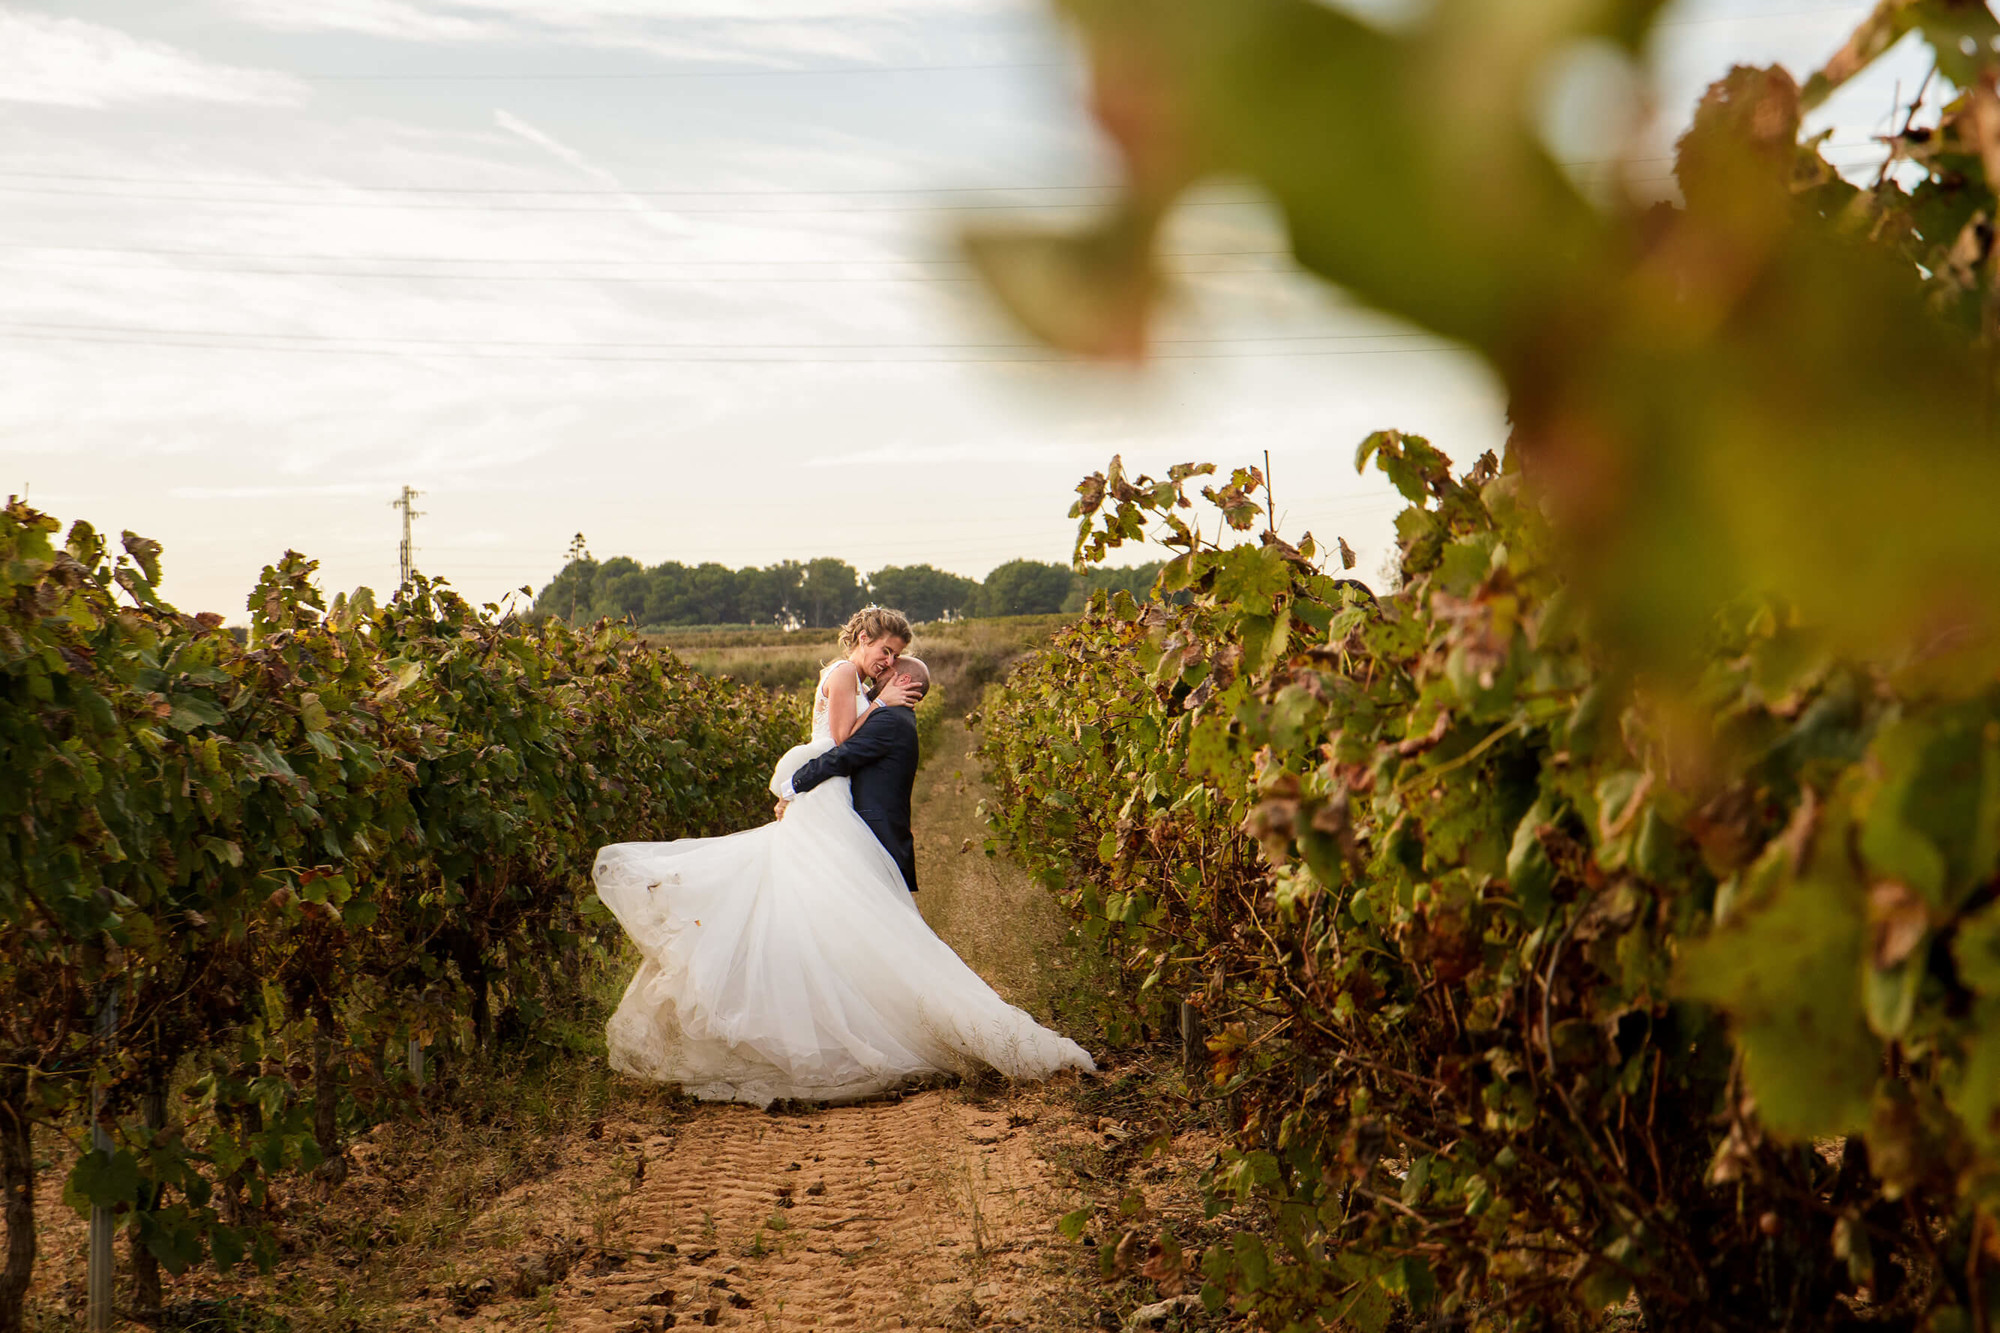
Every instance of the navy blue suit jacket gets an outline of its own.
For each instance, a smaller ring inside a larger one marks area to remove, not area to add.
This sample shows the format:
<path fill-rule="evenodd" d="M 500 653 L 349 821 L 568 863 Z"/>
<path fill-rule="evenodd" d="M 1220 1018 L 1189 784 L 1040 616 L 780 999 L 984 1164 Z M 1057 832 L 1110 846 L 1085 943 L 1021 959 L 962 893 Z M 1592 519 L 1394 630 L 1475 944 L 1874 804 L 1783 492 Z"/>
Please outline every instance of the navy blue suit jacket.
<path fill-rule="evenodd" d="M 907 706 L 882 708 L 879 716 L 866 716 L 847 741 L 801 766 L 791 777 L 792 789 L 801 795 L 835 776 L 850 777 L 853 807 L 894 858 L 911 893 L 917 890 L 911 817 L 911 799 L 919 757 L 919 743 L 913 709 Z"/>

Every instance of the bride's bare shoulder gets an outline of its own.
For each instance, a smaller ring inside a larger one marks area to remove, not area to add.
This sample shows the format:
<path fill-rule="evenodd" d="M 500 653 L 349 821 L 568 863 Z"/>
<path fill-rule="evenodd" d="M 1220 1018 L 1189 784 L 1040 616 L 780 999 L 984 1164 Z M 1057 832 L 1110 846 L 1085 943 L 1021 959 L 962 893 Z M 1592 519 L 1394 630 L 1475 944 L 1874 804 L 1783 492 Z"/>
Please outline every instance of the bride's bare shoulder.
<path fill-rule="evenodd" d="M 842 658 L 829 664 L 821 671 L 820 680 L 822 687 L 836 683 L 852 687 L 859 681 L 858 671 L 852 662 Z"/>

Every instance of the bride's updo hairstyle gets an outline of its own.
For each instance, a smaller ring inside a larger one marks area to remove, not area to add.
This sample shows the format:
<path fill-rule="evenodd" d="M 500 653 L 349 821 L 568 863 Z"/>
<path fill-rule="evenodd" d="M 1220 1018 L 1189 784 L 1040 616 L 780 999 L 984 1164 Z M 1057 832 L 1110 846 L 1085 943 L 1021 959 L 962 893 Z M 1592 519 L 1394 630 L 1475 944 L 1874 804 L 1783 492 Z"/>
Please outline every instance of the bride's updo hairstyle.
<path fill-rule="evenodd" d="M 897 610 L 872 605 L 863 608 L 850 617 L 839 633 L 838 644 L 843 655 L 851 653 L 861 643 L 891 636 L 904 640 L 906 644 L 913 639 L 910 625 L 903 613 Z"/>

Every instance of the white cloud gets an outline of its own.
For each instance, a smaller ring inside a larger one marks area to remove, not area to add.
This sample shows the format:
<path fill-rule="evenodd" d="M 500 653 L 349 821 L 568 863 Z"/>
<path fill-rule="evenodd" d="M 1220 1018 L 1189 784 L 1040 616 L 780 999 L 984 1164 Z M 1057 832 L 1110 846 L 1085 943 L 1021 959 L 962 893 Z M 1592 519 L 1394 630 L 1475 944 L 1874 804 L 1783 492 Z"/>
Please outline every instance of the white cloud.
<path fill-rule="evenodd" d="M 142 40 L 118 29 L 82 20 L 0 8 L 0 100 L 90 109 L 161 100 L 290 106 L 304 101 L 308 91 L 302 83 L 284 75 L 211 63 L 161 43 Z"/>
<path fill-rule="evenodd" d="M 169 497 L 178 500 L 254 500 L 335 497 L 372 496 L 383 489 L 383 482 L 368 483 L 333 483 L 318 485 L 179 486 L 169 489 Z"/>
<path fill-rule="evenodd" d="M 794 0 L 778 11 L 761 4 L 733 4 L 726 0 L 572 0 L 555 6 L 544 0 L 467 0 L 440 7 L 395 0 L 232 0 L 231 7 L 240 15 L 270 27 L 297 30 L 335 29 L 409 40 L 460 40 L 519 35 L 526 32 L 581 31 L 621 26 L 646 27 L 662 23 L 693 24 L 781 25 L 829 20 L 908 19 L 948 19 L 1035 7 L 1033 0 Z"/>
<path fill-rule="evenodd" d="M 20 18 L 0 0 L 0 94 L 112 111 L 0 115 L 0 159 L 10 173 L 89 173 L 104 184 L 10 192 L 0 248 L 0 493 L 28 485 L 60 514 L 167 540 L 171 598 L 237 614 L 261 564 L 291 546 L 321 558 L 327 587 L 393 586 L 400 524 L 389 502 L 404 483 L 425 491 L 417 537 L 425 568 L 482 597 L 553 573 L 578 528 L 600 554 L 745 564 L 834 553 L 864 568 L 926 561 L 975 575 L 1012 556 L 1066 557 L 1072 485 L 1115 453 L 1154 473 L 1183 459 L 1274 460 L 1286 529 L 1346 536 L 1371 575 L 1392 540 L 1386 486 L 1347 463 L 1363 433 L 1391 423 L 1430 436 L 1464 464 L 1505 437 L 1503 390 L 1462 356 L 1319 355 L 1164 361 L 1151 376 L 1102 376 L 1065 364 L 897 364 L 898 349 L 1018 340 L 947 257 L 956 214 L 901 210 L 961 198 L 928 191 L 1111 178 L 1069 81 L 1024 71 L 918 78 L 635 78 L 648 70 L 945 64 L 1064 58 L 1036 0 L 212 0 L 178 53 L 90 23 Z M 1289 272 L 1271 217 L 1259 211 L 1198 206 L 1175 215 L 1164 248 L 1194 270 L 1167 336 L 1256 339 L 1382 333 L 1385 323 Z M 1792 58 L 1803 71 L 1839 34 L 1788 22 L 1698 24 L 1715 9 L 1794 9 L 1801 0 L 1687 0 L 1653 67 L 1686 71 L 1668 108 L 1683 120 L 1701 83 L 1737 59 Z M 75 49 L 152 53 L 151 96 L 243 96 L 219 62 L 252 48 L 291 68 L 363 77 L 317 82 L 306 114 L 240 116 L 136 98 L 128 61 L 63 57 L 71 75 L 23 77 L 28 40 L 51 62 L 52 33 Z M 680 363 L 671 348 L 765 347 L 772 358 L 852 345 L 866 365 Z M 91 11 L 150 34 L 142 0 L 95 0 Z M 199 349 L 145 332 L 178 327 L 233 331 Z M 1888 84 L 1868 104 L 1842 135 L 1863 134 L 1891 101 Z M 626 361 L 592 343 L 654 348 L 658 361 Z M 424 340 L 405 355 L 356 355 L 398 340 Z M 684 233 L 635 214 L 635 197 Z M 494 74 L 565 74 L 515 85 Z"/>
<path fill-rule="evenodd" d="M 240 16 L 269 28 L 297 31 L 343 31 L 396 40 L 442 42 L 490 40 L 509 36 L 506 26 L 471 14 L 442 13 L 398 0 L 265 0 L 235 0 L 231 6 Z"/>
<path fill-rule="evenodd" d="M 808 458 L 800 465 L 807 468 L 913 467 L 971 463 L 989 463 L 1002 453 L 1011 462 L 1065 462 L 1079 456 L 1079 448 L 1072 442 L 1007 442 L 1001 445 L 989 437 L 949 444 L 924 446 L 905 443 L 892 443 Z"/>

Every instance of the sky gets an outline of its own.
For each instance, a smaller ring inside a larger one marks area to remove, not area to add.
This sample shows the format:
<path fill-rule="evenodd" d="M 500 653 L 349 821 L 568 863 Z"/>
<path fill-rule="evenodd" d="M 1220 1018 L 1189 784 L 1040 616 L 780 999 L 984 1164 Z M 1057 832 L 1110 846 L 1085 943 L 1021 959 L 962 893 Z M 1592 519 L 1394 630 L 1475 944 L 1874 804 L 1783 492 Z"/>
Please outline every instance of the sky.
<path fill-rule="evenodd" d="M 400 488 L 417 488 L 416 564 L 482 602 L 549 579 L 578 531 L 596 556 L 744 565 L 834 555 L 860 568 L 925 562 L 977 578 L 1009 558 L 1068 559 L 1072 487 L 1118 452 L 1134 470 L 1186 460 L 1270 464 L 1283 533 L 1346 537 L 1373 578 L 1392 546 L 1393 493 L 1351 467 L 1359 439 L 1389 425 L 1423 434 L 1464 464 L 1505 439 L 1504 396 L 1474 358 L 1358 305 L 1290 267 L 1273 218 L 1241 188 L 1215 187 L 1180 209 L 1163 244 L 1180 285 L 1152 364 L 1139 373 L 1052 361 L 996 313 L 952 248 L 967 222 L 1075 220 L 1106 196 L 1113 163 L 1085 116 L 1076 48 L 1041 0 L 400 0 L 0 0 L 0 487 L 59 517 L 163 540 L 170 600 L 238 620 L 259 569 L 290 547 L 319 560 L 327 590 L 396 585 Z M 1656 117 L 1638 130 L 1664 155 L 1705 84 L 1737 62 L 1815 69 L 1870 6 L 1830 0 L 1677 0 L 1639 74 Z M 1564 160 L 1589 164 L 1629 131 L 1603 108 L 1629 75 L 1585 52 L 1550 72 L 1546 133 Z M 1926 68 L 1906 46 L 1818 113 L 1843 167 L 1869 170 L 1899 91 L 1907 99 Z M 1391 23 L 1404 0 L 1343 0 Z M 1670 190 L 1667 161 L 1640 188 Z"/>

